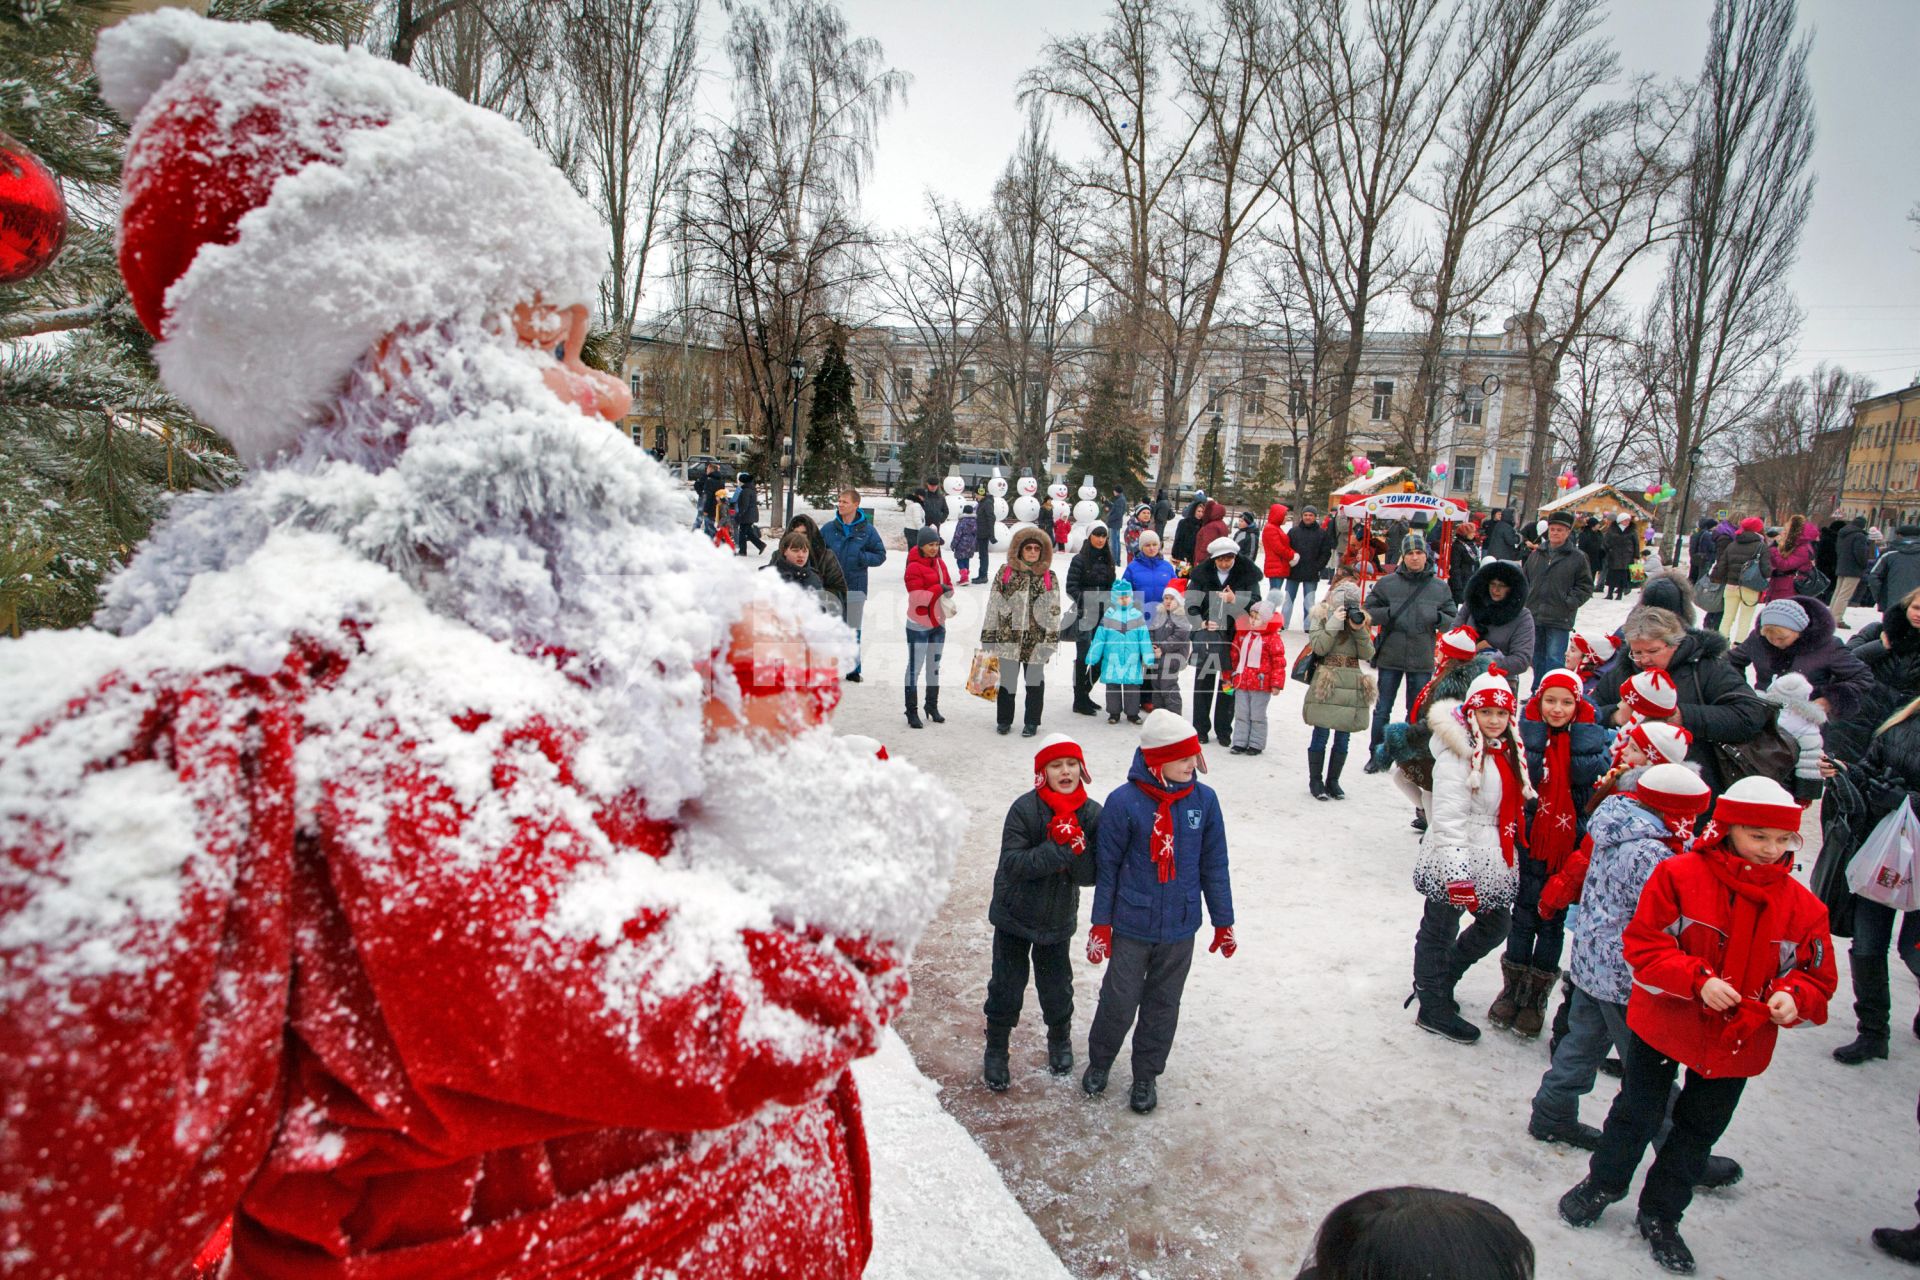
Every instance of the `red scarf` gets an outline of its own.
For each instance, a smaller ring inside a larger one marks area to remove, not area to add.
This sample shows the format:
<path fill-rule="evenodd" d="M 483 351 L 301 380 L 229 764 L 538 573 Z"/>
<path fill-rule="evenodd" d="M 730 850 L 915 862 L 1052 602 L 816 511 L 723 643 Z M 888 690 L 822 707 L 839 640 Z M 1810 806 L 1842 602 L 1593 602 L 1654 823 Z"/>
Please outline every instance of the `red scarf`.
<path fill-rule="evenodd" d="M 1508 867 L 1516 866 L 1516 847 L 1520 844 L 1524 809 L 1523 783 L 1516 765 L 1511 741 L 1504 736 L 1499 740 L 1486 743 L 1486 756 L 1495 763 L 1500 775 L 1502 788 L 1498 817 L 1498 822 L 1502 854 Z"/>
<path fill-rule="evenodd" d="M 1078 856 L 1086 852 L 1086 840 L 1076 813 L 1087 800 L 1084 783 L 1077 785 L 1072 792 L 1062 793 L 1048 785 L 1043 775 L 1035 773 L 1035 788 L 1043 802 L 1051 811 L 1053 815 L 1048 827 L 1049 838 Z"/>
<path fill-rule="evenodd" d="M 1539 789 L 1539 801 L 1529 830 L 1528 845 L 1529 856 L 1544 863 L 1549 875 L 1559 872 L 1579 839 L 1577 812 L 1571 784 L 1571 730 L 1570 726 L 1560 729 L 1549 728 L 1544 753 L 1544 773 Z"/>
<path fill-rule="evenodd" d="M 1780 885 L 1792 872 L 1794 861 L 1788 856 L 1770 865 L 1751 862 L 1734 853 L 1716 829 L 1709 829 L 1714 839 L 1696 846 L 1696 851 L 1716 880 L 1733 895 L 1733 908 L 1720 975 L 1737 989 L 1744 1000 L 1764 999 L 1772 982 L 1778 977 L 1779 953 L 1773 944 L 1783 933 L 1787 894 L 1779 892 Z"/>
<path fill-rule="evenodd" d="M 1174 830 L 1171 810 L 1174 803 L 1190 794 L 1193 789 L 1192 781 L 1177 791 L 1165 790 L 1139 779 L 1132 779 L 1134 785 L 1157 802 L 1150 842 L 1150 852 L 1156 866 L 1159 883 L 1167 883 L 1175 878 L 1174 843 Z M 1162 778 L 1158 771 L 1153 770 L 1156 779 Z"/>

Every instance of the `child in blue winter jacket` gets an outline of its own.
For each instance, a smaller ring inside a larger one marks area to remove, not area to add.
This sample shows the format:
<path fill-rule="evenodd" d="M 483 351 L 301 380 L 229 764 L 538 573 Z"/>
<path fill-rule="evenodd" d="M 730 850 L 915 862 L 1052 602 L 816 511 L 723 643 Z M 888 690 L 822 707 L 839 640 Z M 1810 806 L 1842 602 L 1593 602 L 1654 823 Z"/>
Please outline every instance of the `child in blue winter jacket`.
<path fill-rule="evenodd" d="M 1548 879 L 1564 867 L 1584 836 L 1587 808 L 1595 783 L 1610 763 L 1611 731 L 1598 724 L 1593 706 L 1581 694 L 1577 675 L 1563 668 L 1541 673 L 1518 724 L 1529 776 L 1537 795 L 1527 812 L 1528 838 L 1519 863 L 1519 883 L 1502 966 L 1503 987 L 1487 1014 L 1490 1024 L 1532 1039 L 1543 1029 L 1546 1005 L 1558 976 L 1564 937 L 1563 918 L 1539 911 L 1540 894 Z"/>
<path fill-rule="evenodd" d="M 961 513 L 955 522 L 954 531 L 949 549 L 958 567 L 960 585 L 968 585 L 971 563 L 976 549 L 978 524 L 975 505 L 970 503 L 962 505 Z"/>
<path fill-rule="evenodd" d="M 1215 929 L 1209 950 L 1229 959 L 1237 949 L 1224 822 L 1217 794 L 1194 777 L 1206 764 L 1195 728 L 1171 711 L 1157 709 L 1147 717 L 1126 783 L 1109 793 L 1102 810 L 1096 845 L 1095 892 L 1087 949 L 1088 962 L 1098 965 L 1110 959 L 1090 1033 L 1083 1091 L 1092 1097 L 1105 1091 L 1112 1062 L 1132 1030 L 1132 1110 L 1145 1115 L 1157 1106 L 1156 1078 L 1165 1069 L 1204 902 Z"/>
<path fill-rule="evenodd" d="M 1146 616 L 1133 600 L 1133 584 L 1122 577 L 1110 588 L 1110 602 L 1089 645 L 1086 663 L 1089 668 L 1098 668 L 1105 684 L 1109 724 L 1117 723 L 1123 714 L 1134 724 L 1141 723 L 1140 705 L 1141 689 L 1155 660 Z"/>

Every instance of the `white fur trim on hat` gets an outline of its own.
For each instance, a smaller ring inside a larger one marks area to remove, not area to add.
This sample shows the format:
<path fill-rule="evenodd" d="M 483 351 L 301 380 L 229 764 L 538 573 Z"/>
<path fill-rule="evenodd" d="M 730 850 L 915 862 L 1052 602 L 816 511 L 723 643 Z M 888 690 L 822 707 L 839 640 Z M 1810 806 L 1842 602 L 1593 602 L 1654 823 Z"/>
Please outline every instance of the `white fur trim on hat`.
<path fill-rule="evenodd" d="M 1239 552 L 1238 544 L 1231 538 L 1222 536 L 1210 543 L 1208 547 L 1208 559 L 1226 556 L 1236 556 Z"/>
<path fill-rule="evenodd" d="M 203 245 L 167 293 L 164 336 L 153 352 L 167 386 L 233 444 L 242 461 L 256 465 L 288 449 L 330 406 L 355 363 L 386 334 L 411 327 L 495 315 L 536 297 L 557 307 L 593 303 L 607 248 L 599 221 L 554 165 L 512 122 L 424 83 L 407 69 L 365 52 L 324 46 L 256 24 L 216 23 L 176 8 L 129 18 L 100 34 L 95 59 L 104 97 L 133 124 L 126 180 L 136 181 L 138 165 L 167 161 L 140 148 L 142 122 L 157 118 L 175 93 L 212 98 L 224 119 L 239 119 L 255 104 L 283 113 L 282 135 L 312 137 L 340 119 L 385 119 L 381 127 L 348 128 L 338 140 L 338 162 L 313 162 L 276 180 L 264 202 L 241 218 L 235 243 Z M 310 93 L 296 97 L 280 90 L 287 67 L 302 71 Z M 261 139 L 250 134 L 231 141 L 236 166 Z"/>

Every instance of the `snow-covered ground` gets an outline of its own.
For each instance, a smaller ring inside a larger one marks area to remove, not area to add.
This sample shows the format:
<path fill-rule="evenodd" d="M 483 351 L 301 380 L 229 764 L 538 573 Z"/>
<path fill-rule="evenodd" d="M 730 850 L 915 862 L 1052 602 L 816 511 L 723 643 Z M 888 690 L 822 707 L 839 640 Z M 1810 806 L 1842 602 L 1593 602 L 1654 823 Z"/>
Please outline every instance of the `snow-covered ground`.
<path fill-rule="evenodd" d="M 1547 1059 L 1545 1045 L 1490 1031 L 1479 1045 L 1464 1048 L 1418 1032 L 1404 1008 L 1420 902 L 1409 884 L 1416 841 L 1406 804 L 1389 781 L 1348 768 L 1346 803 L 1317 803 L 1307 796 L 1299 689 L 1275 699 L 1269 749 L 1257 759 L 1207 753 L 1228 820 L 1240 948 L 1234 960 L 1198 953 L 1156 1114 L 1142 1118 L 1126 1109 L 1126 1054 L 1105 1097 L 1091 1101 L 1043 1068 L 1044 1036 L 1031 995 L 1014 1044 L 1014 1088 L 995 1096 L 978 1083 L 991 932 L 985 918 L 1005 806 L 1031 782 L 1031 740 L 993 734 L 991 706 L 963 693 L 987 588 L 962 587 L 946 650 L 942 725 L 910 732 L 900 712 L 904 664 L 901 515 L 879 500 L 890 560 L 873 573 L 862 684 L 848 685 L 836 728 L 870 735 L 944 779 L 969 807 L 969 825 L 951 893 L 914 963 L 915 1002 L 898 1027 L 920 1070 L 942 1086 L 938 1102 L 971 1133 L 1074 1275 L 1139 1277 L 1292 1276 L 1321 1217 L 1344 1197 L 1374 1186 L 1422 1182 L 1482 1195 L 1508 1210 L 1536 1244 L 1542 1276 L 1593 1278 L 1659 1274 L 1633 1229 L 1631 1199 L 1586 1233 L 1559 1224 L 1554 1201 L 1585 1172 L 1585 1155 L 1526 1137 L 1527 1106 Z M 1720 1151 L 1744 1162 L 1747 1179 L 1732 1190 L 1698 1196 L 1685 1224 L 1704 1274 L 1756 1280 L 1912 1274 L 1870 1247 L 1871 1226 L 1911 1225 L 1920 1158 L 1914 1115 L 1920 1045 L 1904 1032 L 1916 1009 L 1915 986 L 1897 977 L 1893 1059 L 1848 1069 L 1827 1056 L 1853 1034 L 1845 963 L 1831 1023 L 1786 1034 L 1771 1069 L 1750 1086 Z M 958 1187 L 967 1162 L 949 1142 L 920 1160 L 894 1143 L 916 1130 L 874 1123 L 881 1237 L 875 1274 L 1006 1275 L 1005 1263 L 981 1252 L 993 1227 L 930 1243 L 938 1268 L 891 1264 L 886 1222 Z M 1049 667 L 1045 729 L 1073 732 L 1085 745 L 1099 796 L 1122 781 L 1138 730 L 1070 714 L 1070 648 Z M 1083 963 L 1076 943 L 1076 1052 L 1082 1056 L 1102 972 Z M 1461 983 L 1462 1008 L 1477 1021 L 1498 989 L 1498 966 L 1490 956 Z M 1598 632 L 1624 616 L 1624 604 L 1592 603 L 1581 629 Z M 971 1184 L 951 1192 L 956 1218 L 992 1200 Z M 1599 1124 L 1615 1085 L 1604 1076 L 1582 1114 Z"/>

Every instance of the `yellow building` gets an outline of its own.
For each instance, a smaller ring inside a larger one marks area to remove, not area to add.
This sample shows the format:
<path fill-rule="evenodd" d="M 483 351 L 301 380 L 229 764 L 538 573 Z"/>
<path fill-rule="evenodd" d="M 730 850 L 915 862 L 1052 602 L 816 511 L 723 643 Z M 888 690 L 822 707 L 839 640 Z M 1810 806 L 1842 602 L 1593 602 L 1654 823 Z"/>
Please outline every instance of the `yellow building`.
<path fill-rule="evenodd" d="M 1871 524 L 1887 526 L 1920 522 L 1920 383 L 1855 403 L 1853 441 L 1849 450 L 1839 510 L 1843 516 L 1865 515 Z"/>

